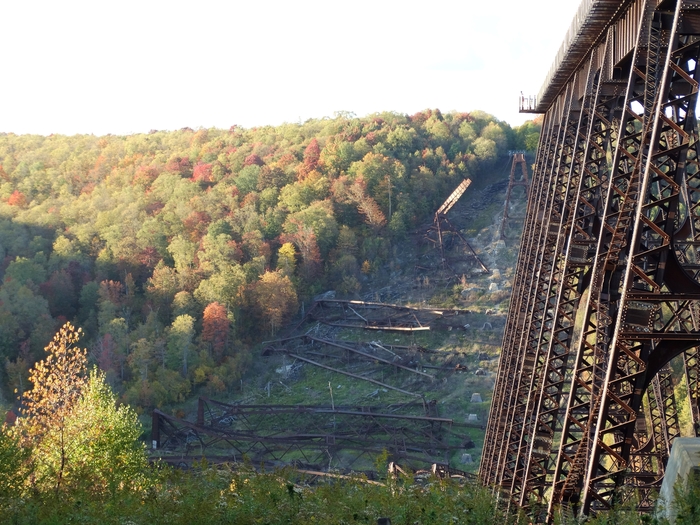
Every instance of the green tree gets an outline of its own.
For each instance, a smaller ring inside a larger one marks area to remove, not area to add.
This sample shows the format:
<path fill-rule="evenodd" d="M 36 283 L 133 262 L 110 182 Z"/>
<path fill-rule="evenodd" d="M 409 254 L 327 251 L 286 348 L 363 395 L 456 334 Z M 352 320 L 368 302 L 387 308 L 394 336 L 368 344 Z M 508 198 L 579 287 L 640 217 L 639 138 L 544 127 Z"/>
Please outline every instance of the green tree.
<path fill-rule="evenodd" d="M 213 302 L 218 302 L 225 305 L 230 310 L 234 309 L 239 303 L 240 288 L 246 283 L 246 277 L 243 269 L 238 263 L 224 268 L 220 272 L 216 272 L 207 279 L 202 280 L 197 287 L 193 294 L 203 307 Z"/>
<path fill-rule="evenodd" d="M 67 421 L 68 432 L 72 439 L 71 456 L 67 476 L 72 486 L 94 493 L 113 496 L 121 491 L 145 488 L 147 467 L 148 463 L 144 446 L 139 440 L 142 430 L 136 413 L 127 405 L 117 406 L 117 398 L 105 381 L 104 373 L 92 369 L 77 403 L 70 414 Z"/>
<path fill-rule="evenodd" d="M 222 233 L 217 235 L 208 234 L 203 237 L 201 243 L 202 248 L 197 255 L 200 265 L 200 270 L 209 276 L 240 260 L 242 255 L 241 251 L 236 243 L 230 235 Z"/>
<path fill-rule="evenodd" d="M 293 277 L 296 265 L 296 250 L 293 243 L 287 242 L 280 247 L 278 251 L 277 270 L 287 277 Z"/>
<path fill-rule="evenodd" d="M 286 233 L 293 234 L 304 228 L 310 228 L 315 236 L 322 256 L 327 255 L 329 251 L 335 244 L 338 233 L 338 225 L 335 218 L 331 202 L 327 201 L 317 201 L 303 210 L 289 216 L 284 228 Z"/>
<path fill-rule="evenodd" d="M 185 314 L 177 317 L 173 322 L 168 333 L 168 342 L 167 344 L 169 356 L 170 368 L 175 369 L 180 369 L 184 377 L 187 377 L 191 350 L 192 350 L 194 334 L 194 323 L 195 319 L 189 315 Z"/>
<path fill-rule="evenodd" d="M 65 472 L 68 467 L 72 444 L 68 430 L 68 419 L 86 383 L 87 350 L 76 347 L 82 331 L 73 327 L 69 322 L 65 324 L 46 348 L 48 355 L 45 360 L 38 362 L 30 371 L 30 382 L 34 386 L 23 395 L 23 417 L 18 419 L 15 428 L 22 441 L 23 446 L 32 448 L 38 474 L 37 483 L 40 488 L 51 487 L 57 491 L 61 489 Z"/>
<path fill-rule="evenodd" d="M 23 257 L 17 257 L 14 261 L 10 262 L 5 272 L 4 282 L 14 281 L 24 285 L 25 284 L 31 287 L 35 287 L 46 280 L 46 271 L 44 267 L 36 262 Z"/>
<path fill-rule="evenodd" d="M 473 145 L 474 149 L 474 153 L 479 161 L 488 165 L 496 159 L 497 153 L 496 143 L 492 140 L 484 137 L 480 137 L 475 140 Z"/>
<path fill-rule="evenodd" d="M 21 447 L 19 440 L 15 434 L 11 432 L 9 428 L 4 425 L 0 427 L 0 510 L 7 506 L 13 502 L 19 500 L 23 491 L 24 485 L 30 471 L 28 469 L 29 449 Z"/>
<path fill-rule="evenodd" d="M 174 295 L 172 306 L 172 317 L 175 318 L 181 315 L 186 314 L 196 317 L 199 309 L 199 306 L 192 295 L 186 291 L 181 291 Z"/>
<path fill-rule="evenodd" d="M 79 490 L 96 494 L 111 493 L 141 484 L 147 463 L 143 446 L 137 441 L 141 431 L 135 412 L 126 406 L 116 408 L 116 398 L 106 384 L 102 373 L 94 371 L 88 376 L 86 372 L 87 359 L 86 350 L 77 347 L 82 332 L 67 322 L 47 347 L 48 358 L 37 363 L 29 375 L 34 387 L 25 393 L 23 400 L 25 408 L 13 431 L 30 454 L 35 470 L 32 483 L 40 491 L 50 490 L 58 494 Z"/>
<path fill-rule="evenodd" d="M 194 258 L 196 251 L 196 245 L 192 242 L 186 239 L 184 236 L 178 235 L 170 243 L 167 249 L 170 254 L 173 258 L 177 272 L 181 274 L 187 274 L 194 266 Z"/>
<path fill-rule="evenodd" d="M 505 129 L 500 125 L 495 122 L 491 122 L 482 129 L 480 136 L 486 139 L 492 140 L 495 144 L 497 151 L 503 152 L 507 147 L 508 143 Z"/>

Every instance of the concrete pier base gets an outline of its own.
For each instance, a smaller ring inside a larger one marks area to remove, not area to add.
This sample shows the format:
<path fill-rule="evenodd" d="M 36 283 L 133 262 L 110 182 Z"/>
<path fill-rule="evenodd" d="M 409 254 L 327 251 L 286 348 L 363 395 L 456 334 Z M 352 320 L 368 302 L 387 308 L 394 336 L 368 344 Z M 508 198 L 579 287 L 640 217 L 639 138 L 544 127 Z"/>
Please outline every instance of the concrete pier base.
<path fill-rule="evenodd" d="M 673 443 L 669 459 L 660 491 L 660 498 L 663 509 L 663 514 L 672 524 L 675 520 L 674 497 L 674 486 L 680 480 L 685 483 L 693 469 L 700 467 L 700 438 L 676 438 Z"/>

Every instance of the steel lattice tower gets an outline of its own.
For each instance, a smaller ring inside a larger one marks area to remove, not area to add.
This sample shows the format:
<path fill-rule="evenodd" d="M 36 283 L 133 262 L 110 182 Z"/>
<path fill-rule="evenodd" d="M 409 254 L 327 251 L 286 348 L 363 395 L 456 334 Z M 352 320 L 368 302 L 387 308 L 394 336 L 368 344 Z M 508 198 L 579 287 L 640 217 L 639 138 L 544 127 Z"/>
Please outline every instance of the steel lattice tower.
<path fill-rule="evenodd" d="M 505 239 L 505 233 L 510 218 L 509 214 L 510 206 L 510 201 L 512 194 L 513 188 L 518 187 L 523 187 L 526 196 L 527 198 L 529 187 L 527 165 L 523 151 L 511 152 L 512 160 L 508 186 L 505 199 L 504 208 L 500 230 L 500 235 L 501 239 Z M 516 170 L 520 166 L 521 176 L 520 180 L 516 180 Z"/>
<path fill-rule="evenodd" d="M 696 113 L 700 52 L 700 0 L 584 0 L 534 106 L 521 104 L 521 108 L 545 114 L 529 196 L 527 212 L 480 471 L 481 482 L 499 488 L 513 504 L 529 509 L 538 521 L 551 521 L 557 509 L 585 515 L 609 508 L 615 502 L 637 497 L 640 510 L 649 510 L 662 479 L 672 440 L 680 434 L 676 403 L 690 402 L 693 424 L 698 428 L 700 316 L 700 175 Z M 676 399 L 669 361 L 682 356 L 688 393 Z"/>

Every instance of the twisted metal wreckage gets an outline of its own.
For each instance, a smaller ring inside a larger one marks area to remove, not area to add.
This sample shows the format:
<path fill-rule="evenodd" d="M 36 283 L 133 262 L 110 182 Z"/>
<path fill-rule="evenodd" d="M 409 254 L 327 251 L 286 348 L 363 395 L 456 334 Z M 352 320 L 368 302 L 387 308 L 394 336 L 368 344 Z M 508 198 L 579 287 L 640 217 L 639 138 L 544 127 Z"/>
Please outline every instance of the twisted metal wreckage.
<path fill-rule="evenodd" d="M 319 406 L 303 405 L 232 405 L 201 397 L 199 401 L 197 422 L 190 422 L 170 416 L 158 410 L 153 411 L 153 447 L 165 452 L 174 451 L 173 455 L 164 454 L 166 459 L 178 463 L 204 457 L 209 461 L 241 461 L 246 458 L 254 465 L 263 463 L 273 467 L 292 464 L 302 468 L 320 471 L 329 468 L 342 471 L 351 471 L 363 460 L 371 465 L 374 458 L 386 451 L 393 460 L 413 469 L 444 463 L 443 455 L 474 446 L 470 438 L 458 431 L 471 425 L 432 415 L 417 416 L 413 414 L 420 404 L 407 404 L 386 409 L 383 413 L 372 407 Z"/>
<path fill-rule="evenodd" d="M 677 404 L 688 402 L 696 433 L 699 427 L 698 399 L 700 323 L 700 180 L 696 113 L 700 51 L 700 0 L 584 0 L 538 97 L 520 109 L 544 115 L 500 363 L 480 471 L 481 482 L 498 487 L 512 503 L 531 511 L 537 521 L 551 521 L 557 508 L 585 515 L 608 509 L 616 502 L 637 498 L 639 510 L 651 510 L 674 438 L 680 435 Z M 679 373 L 675 377 L 668 363 L 677 356 Z M 684 377 L 688 390 L 679 394 L 679 376 Z"/>
<path fill-rule="evenodd" d="M 439 366 L 429 363 L 429 356 L 438 353 L 417 345 L 391 345 L 373 341 L 365 343 L 342 342 L 313 335 L 311 330 L 305 334 L 267 342 L 263 348 L 262 356 L 283 355 L 290 357 L 293 364 L 281 367 L 280 371 L 292 373 L 302 364 L 320 367 L 379 387 L 370 397 L 392 390 L 415 401 L 384 406 L 352 406 L 229 404 L 200 397 L 196 422 L 174 417 L 156 409 L 152 414 L 152 434 L 154 458 L 183 466 L 204 458 L 210 462 L 235 463 L 247 459 L 254 465 L 263 465 L 269 468 L 291 465 L 307 474 L 322 476 L 371 468 L 377 458 L 386 453 L 390 459 L 415 472 L 426 470 L 440 476 L 472 477 L 468 473 L 449 467 L 449 460 L 456 452 L 475 447 L 467 432 L 468 428 L 484 428 L 482 423 L 475 421 L 459 422 L 439 415 L 435 401 L 428 401 L 420 391 L 411 391 L 368 377 L 380 367 L 414 376 L 413 387 L 432 383 L 437 376 L 427 371 L 458 372 L 468 371 L 456 354 L 445 354 Z M 439 323 L 448 328 L 470 312 L 456 310 L 416 309 L 389 304 L 321 299 L 305 314 L 305 320 L 329 325 L 373 330 L 380 326 L 387 330 L 427 330 Z M 338 367 L 345 363 L 364 363 L 363 370 L 353 373 Z M 318 361 L 329 359 L 342 364 L 331 367 Z M 394 473 L 402 470 L 395 463 Z"/>

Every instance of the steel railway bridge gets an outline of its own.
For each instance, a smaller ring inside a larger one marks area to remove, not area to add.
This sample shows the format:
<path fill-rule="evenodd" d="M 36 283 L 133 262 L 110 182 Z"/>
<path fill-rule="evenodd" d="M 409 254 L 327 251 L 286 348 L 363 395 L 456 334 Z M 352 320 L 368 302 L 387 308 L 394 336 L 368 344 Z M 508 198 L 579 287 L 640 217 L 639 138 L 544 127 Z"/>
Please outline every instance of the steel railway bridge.
<path fill-rule="evenodd" d="M 688 405 L 695 433 L 700 427 L 698 406 L 700 367 L 700 177 L 696 113 L 700 52 L 700 0 L 584 0 L 537 98 L 521 99 L 521 111 L 545 114 L 538 149 L 497 380 L 480 469 L 481 482 L 496 487 L 509 502 L 528 510 L 539 521 L 552 521 L 556 511 L 586 515 L 608 509 L 614 502 L 635 501 L 641 511 L 650 510 L 662 479 L 671 444 L 681 432 L 678 415 L 681 405 Z"/>

